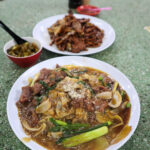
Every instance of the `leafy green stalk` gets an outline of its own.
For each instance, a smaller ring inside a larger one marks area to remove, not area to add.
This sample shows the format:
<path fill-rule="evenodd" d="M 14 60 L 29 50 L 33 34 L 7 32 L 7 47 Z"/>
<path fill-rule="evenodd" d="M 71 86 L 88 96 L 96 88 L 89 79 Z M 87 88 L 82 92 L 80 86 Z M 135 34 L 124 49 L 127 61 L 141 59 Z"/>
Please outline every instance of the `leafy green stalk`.
<path fill-rule="evenodd" d="M 75 124 L 67 124 L 67 123 L 60 120 L 56 120 L 52 118 L 50 118 L 50 121 L 53 123 L 54 127 L 50 128 L 50 131 L 55 132 L 59 132 L 60 131 L 65 133 L 63 134 L 70 134 L 74 132 L 74 131 L 82 128 L 86 128 L 89 127 L 89 124 L 73 123 Z"/>
<path fill-rule="evenodd" d="M 102 126 L 104 127 L 101 127 L 97 129 L 90 131 L 77 135 L 67 138 L 63 139 L 62 143 L 64 146 L 69 148 L 70 147 L 76 146 L 83 143 L 90 141 L 104 135 L 108 133 L 108 127 L 106 126 Z"/>
<path fill-rule="evenodd" d="M 65 138 L 68 138 L 79 134 L 87 132 L 100 128 L 100 127 L 109 126 L 113 123 L 109 121 L 108 122 L 101 124 L 95 126 L 87 129 L 85 129 L 78 131 L 73 132 L 72 134 L 68 134 L 67 136 L 67 134 L 64 136 L 60 138 L 59 139 L 57 142 L 57 144 L 62 142 Z"/>
<path fill-rule="evenodd" d="M 76 77 L 72 76 L 72 75 L 69 71 L 68 69 L 64 68 L 60 68 L 62 72 L 63 70 L 67 75 L 68 76 L 71 78 L 74 78 L 79 79 L 79 77 Z"/>
<path fill-rule="evenodd" d="M 75 70 L 72 72 L 74 73 L 82 74 L 88 71 L 86 69 L 81 71 Z"/>

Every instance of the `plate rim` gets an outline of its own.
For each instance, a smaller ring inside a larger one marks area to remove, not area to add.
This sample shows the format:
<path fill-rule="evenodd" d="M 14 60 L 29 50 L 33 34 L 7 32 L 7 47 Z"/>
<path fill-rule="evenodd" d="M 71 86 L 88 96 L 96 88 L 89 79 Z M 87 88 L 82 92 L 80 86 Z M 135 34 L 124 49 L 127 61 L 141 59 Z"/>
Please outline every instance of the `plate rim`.
<path fill-rule="evenodd" d="M 101 50 L 95 52 L 83 51 L 79 52 L 81 53 L 74 53 L 66 51 L 64 51 L 64 52 L 57 49 L 55 50 L 50 50 L 50 47 L 47 45 L 45 45 L 38 39 L 41 43 L 42 47 L 46 49 L 46 50 L 54 53 L 63 55 L 76 56 L 82 56 L 94 54 L 99 53 L 105 50 L 111 46 L 112 46 L 116 39 L 116 34 L 114 29 L 113 26 L 106 21 L 100 18 L 99 18 L 92 16 L 81 14 L 74 13 L 74 16 L 79 16 L 92 19 L 103 22 L 103 23 L 107 24 L 107 27 L 108 25 L 111 29 L 113 33 L 112 32 L 113 36 L 113 40 L 105 47 Z M 36 39 L 37 39 L 36 34 L 36 30 L 40 23 L 41 24 L 42 22 L 46 22 L 45 21 L 55 17 L 63 17 L 68 14 L 59 14 L 57 15 L 51 16 L 43 19 L 37 23 L 36 24 L 33 29 L 32 32 L 32 36 Z M 97 48 L 101 48 L 99 47 L 101 46 L 97 47 Z"/>
<path fill-rule="evenodd" d="M 131 130 L 131 131 L 128 136 L 123 139 L 119 142 L 117 144 L 121 142 L 122 140 L 122 144 L 116 148 L 112 148 L 111 150 L 116 150 L 123 146 L 133 135 L 138 126 L 140 118 L 141 110 L 141 108 L 140 99 L 136 90 L 134 86 L 130 80 L 123 74 L 125 73 L 123 73 L 118 69 L 110 64 L 107 63 L 103 61 L 93 58 L 86 57 L 82 56 L 61 56 L 59 57 L 51 58 L 47 60 L 41 62 L 35 65 L 28 69 L 18 77 L 16 81 L 14 83 L 9 92 L 9 95 L 8 95 L 6 108 L 7 112 L 7 116 L 9 124 L 12 130 L 17 137 L 24 145 L 30 149 L 33 149 L 32 145 L 28 145 L 28 143 L 23 142 L 18 135 L 18 133 L 16 133 L 14 128 L 13 127 L 12 123 L 10 121 L 10 114 L 9 110 L 8 110 L 10 106 L 9 105 L 10 100 L 9 99 L 11 98 L 9 98 L 12 91 L 15 85 L 20 79 L 21 78 L 26 74 L 32 70 L 34 70 L 34 68 L 37 68 L 40 64 L 51 61 L 52 60 L 62 59 L 63 60 L 65 58 L 69 58 L 69 57 L 73 59 L 77 59 L 76 58 L 89 60 L 96 61 L 95 63 L 98 63 L 102 65 L 103 64 L 109 67 L 110 67 L 117 72 L 130 83 L 130 85 L 134 91 L 134 92 L 136 95 L 138 107 L 137 110 L 138 110 L 136 118 L 135 128 Z M 42 146 L 38 144 L 38 147 L 39 146 L 43 148 L 43 150 L 45 150 L 46 149 Z M 113 145 L 111 145 L 106 149 L 109 150 L 111 149 L 109 148 Z M 34 143 L 36 143 L 37 145 L 37 143 L 32 140 L 30 141 Z M 45 67 L 47 66 L 43 66 L 43 68 Z M 23 132 L 25 133 L 24 130 Z M 115 143 L 114 145 L 116 145 Z M 57 65 L 57 62 L 56 63 Z M 20 119 L 19 120 L 20 122 Z"/>

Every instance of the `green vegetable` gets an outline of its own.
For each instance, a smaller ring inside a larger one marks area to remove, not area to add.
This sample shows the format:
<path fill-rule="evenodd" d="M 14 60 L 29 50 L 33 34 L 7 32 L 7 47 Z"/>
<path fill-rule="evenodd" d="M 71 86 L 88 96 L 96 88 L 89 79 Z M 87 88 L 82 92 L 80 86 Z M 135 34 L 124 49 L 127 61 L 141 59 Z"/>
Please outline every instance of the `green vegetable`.
<path fill-rule="evenodd" d="M 45 89 L 49 91 L 49 90 L 53 90 L 56 86 L 56 84 L 55 84 L 50 87 L 49 88 L 48 83 L 47 85 L 44 81 L 40 80 L 39 82 Z"/>
<path fill-rule="evenodd" d="M 103 79 L 103 77 L 101 76 L 99 76 L 99 81 L 101 81 L 102 85 L 105 86 Z"/>
<path fill-rule="evenodd" d="M 99 80 L 102 81 L 103 79 L 102 75 L 101 77 L 100 75 Z"/>
<path fill-rule="evenodd" d="M 36 101 L 37 101 L 37 105 L 39 105 L 41 102 L 43 98 L 43 96 L 39 96 L 41 97 L 35 97 Z"/>
<path fill-rule="evenodd" d="M 55 126 L 51 128 L 50 127 L 50 131 L 55 132 L 61 131 L 64 132 L 65 135 L 71 134 L 72 133 L 76 131 L 74 130 L 77 130 L 81 128 L 86 128 L 90 126 L 87 124 L 76 123 L 72 124 L 67 124 L 67 123 L 60 120 L 56 120 L 52 118 L 50 118 L 50 120 Z"/>
<path fill-rule="evenodd" d="M 68 69 L 64 68 L 60 68 L 62 72 L 63 71 L 68 71 Z"/>
<path fill-rule="evenodd" d="M 39 82 L 44 88 L 48 89 L 49 88 L 48 83 L 47 85 L 44 81 L 40 80 Z"/>
<path fill-rule="evenodd" d="M 83 74 L 83 73 L 87 72 L 87 70 L 77 71 L 79 70 L 74 70 L 73 73 Z"/>
<path fill-rule="evenodd" d="M 87 132 L 77 135 L 72 137 L 66 138 L 62 141 L 62 143 L 64 146 L 69 148 L 70 147 L 76 146 L 83 143 L 90 141 L 104 135 L 108 133 L 108 127 L 106 126 L 102 127 L 101 127 L 97 129 Z"/>
<path fill-rule="evenodd" d="M 69 124 L 65 125 L 58 125 L 54 127 L 50 128 L 50 131 L 55 132 L 59 132 L 60 131 L 64 132 L 65 136 L 66 135 L 76 132 L 74 131 L 81 129 L 79 128 L 84 128 L 90 126 L 87 124 Z"/>
<path fill-rule="evenodd" d="M 107 83 L 107 87 L 111 88 L 111 84 L 109 83 Z"/>
<path fill-rule="evenodd" d="M 61 68 L 61 71 L 64 71 L 69 77 L 73 77 L 72 76 L 68 69 L 64 68 Z"/>
<path fill-rule="evenodd" d="M 129 102 L 126 104 L 126 108 L 130 108 L 131 107 L 131 103 Z"/>
<path fill-rule="evenodd" d="M 52 118 L 48 119 L 56 126 L 60 125 L 56 122 L 56 120 Z"/>
<path fill-rule="evenodd" d="M 67 75 L 68 76 L 71 78 L 74 78 L 79 79 L 79 77 L 76 77 L 72 76 L 72 75 L 69 71 L 68 69 L 64 68 L 60 68 L 62 72 L 63 70 Z"/>
<path fill-rule="evenodd" d="M 86 132 L 91 131 L 98 128 L 105 126 L 109 126 L 113 123 L 109 121 L 108 122 L 101 124 L 95 126 L 88 129 L 84 129 L 76 132 L 73 133 L 76 134 L 77 134 Z"/>
<path fill-rule="evenodd" d="M 79 81 L 76 83 L 84 85 L 85 86 L 86 86 L 86 82 L 82 81 Z"/>
<path fill-rule="evenodd" d="M 102 124 L 100 124 L 90 128 L 77 131 L 74 131 L 71 136 L 70 134 L 68 135 L 69 134 L 65 134 L 65 136 L 61 137 L 57 142 L 57 144 L 62 142 L 65 138 L 68 138 L 79 134 L 91 131 L 105 126 L 109 126 L 113 123 L 110 121 L 107 122 Z"/>
<path fill-rule="evenodd" d="M 123 89 L 121 92 L 122 99 L 124 99 L 125 95 L 125 91 Z"/>
<path fill-rule="evenodd" d="M 72 76 L 69 78 L 73 78 L 78 79 L 80 78 L 76 76 Z"/>
<path fill-rule="evenodd" d="M 66 126 L 67 124 L 67 123 L 60 120 L 56 120 L 56 123 L 59 125 Z"/>
<path fill-rule="evenodd" d="M 48 92 L 51 90 L 55 89 L 57 84 L 56 83 L 50 87 L 49 88 L 48 83 L 47 85 L 44 81 L 40 80 L 39 83 L 45 88 L 46 92 L 46 96 L 48 96 Z"/>

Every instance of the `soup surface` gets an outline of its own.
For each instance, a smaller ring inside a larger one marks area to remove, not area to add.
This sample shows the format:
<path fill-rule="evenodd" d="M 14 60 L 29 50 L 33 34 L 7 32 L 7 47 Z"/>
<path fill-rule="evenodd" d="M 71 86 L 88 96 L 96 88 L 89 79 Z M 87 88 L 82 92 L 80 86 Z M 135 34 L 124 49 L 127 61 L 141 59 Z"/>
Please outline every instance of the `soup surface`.
<path fill-rule="evenodd" d="M 131 106 L 129 98 L 127 94 L 121 87 L 118 82 L 113 79 L 107 74 L 99 70 L 92 68 L 86 67 L 82 67 L 70 65 L 62 66 L 56 65 L 56 69 L 48 69 L 44 68 L 32 78 L 28 79 L 29 84 L 22 88 L 22 92 L 20 98 L 16 104 L 18 108 L 18 112 L 22 126 L 27 135 L 31 136 L 31 139 L 35 141 L 46 148 L 50 150 L 64 150 L 68 149 L 81 150 L 104 150 L 111 145 L 118 142 L 127 136 L 131 130 L 131 126 L 128 126 L 128 122 L 130 117 Z"/>

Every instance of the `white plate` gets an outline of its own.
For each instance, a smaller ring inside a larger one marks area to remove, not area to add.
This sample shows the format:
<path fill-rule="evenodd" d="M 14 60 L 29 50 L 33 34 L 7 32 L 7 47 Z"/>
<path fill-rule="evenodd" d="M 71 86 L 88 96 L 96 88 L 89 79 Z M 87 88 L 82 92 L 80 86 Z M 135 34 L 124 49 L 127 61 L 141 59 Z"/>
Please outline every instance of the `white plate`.
<path fill-rule="evenodd" d="M 128 93 L 131 103 L 132 107 L 131 108 L 131 118 L 130 116 L 129 124 L 132 128 L 132 129 L 128 136 L 122 140 L 120 142 L 109 147 L 107 150 L 116 150 L 121 147 L 124 143 L 126 143 L 133 134 L 138 124 L 140 115 L 140 104 L 138 95 L 134 87 L 127 77 L 117 69 L 110 65 L 106 63 L 92 58 L 77 56 L 66 56 L 62 57 L 59 57 L 47 60 L 40 63 L 34 66 L 29 69 L 18 78 L 11 89 L 11 90 L 8 97 L 7 104 L 7 113 L 9 122 L 12 129 L 16 135 L 21 141 L 23 137 L 27 137 L 22 128 L 18 115 L 16 104 L 21 94 L 21 89 L 22 87 L 27 85 L 28 83 L 27 81 L 29 77 L 32 77 L 43 68 L 55 68 L 56 64 L 56 63 L 60 65 L 66 65 L 71 64 L 75 65 L 92 67 L 103 71 L 109 74 L 116 80 L 117 80 L 124 90 Z M 28 147 L 33 150 L 46 150 L 46 149 L 31 140 L 30 142 L 24 144 Z"/>
<path fill-rule="evenodd" d="M 104 34 L 105 34 L 103 39 L 103 43 L 99 47 L 95 48 L 88 48 L 88 51 L 83 51 L 79 53 L 74 53 L 66 51 L 63 52 L 59 50 L 58 49 L 54 44 L 51 46 L 49 45 L 50 41 L 50 37 L 47 29 L 52 25 L 58 20 L 63 18 L 65 15 L 64 13 L 63 15 L 59 15 L 50 17 L 41 21 L 34 27 L 33 32 L 33 37 L 39 40 L 44 48 L 55 53 L 57 53 L 65 55 L 87 55 L 96 53 L 100 52 L 104 50 L 110 46 L 111 46 L 115 39 L 115 32 L 111 25 L 110 25 L 106 22 L 101 19 L 99 19 L 95 17 L 88 16 L 86 15 L 74 14 L 75 17 L 80 18 L 89 18 L 91 23 L 95 24 L 95 25 L 104 30 Z"/>

